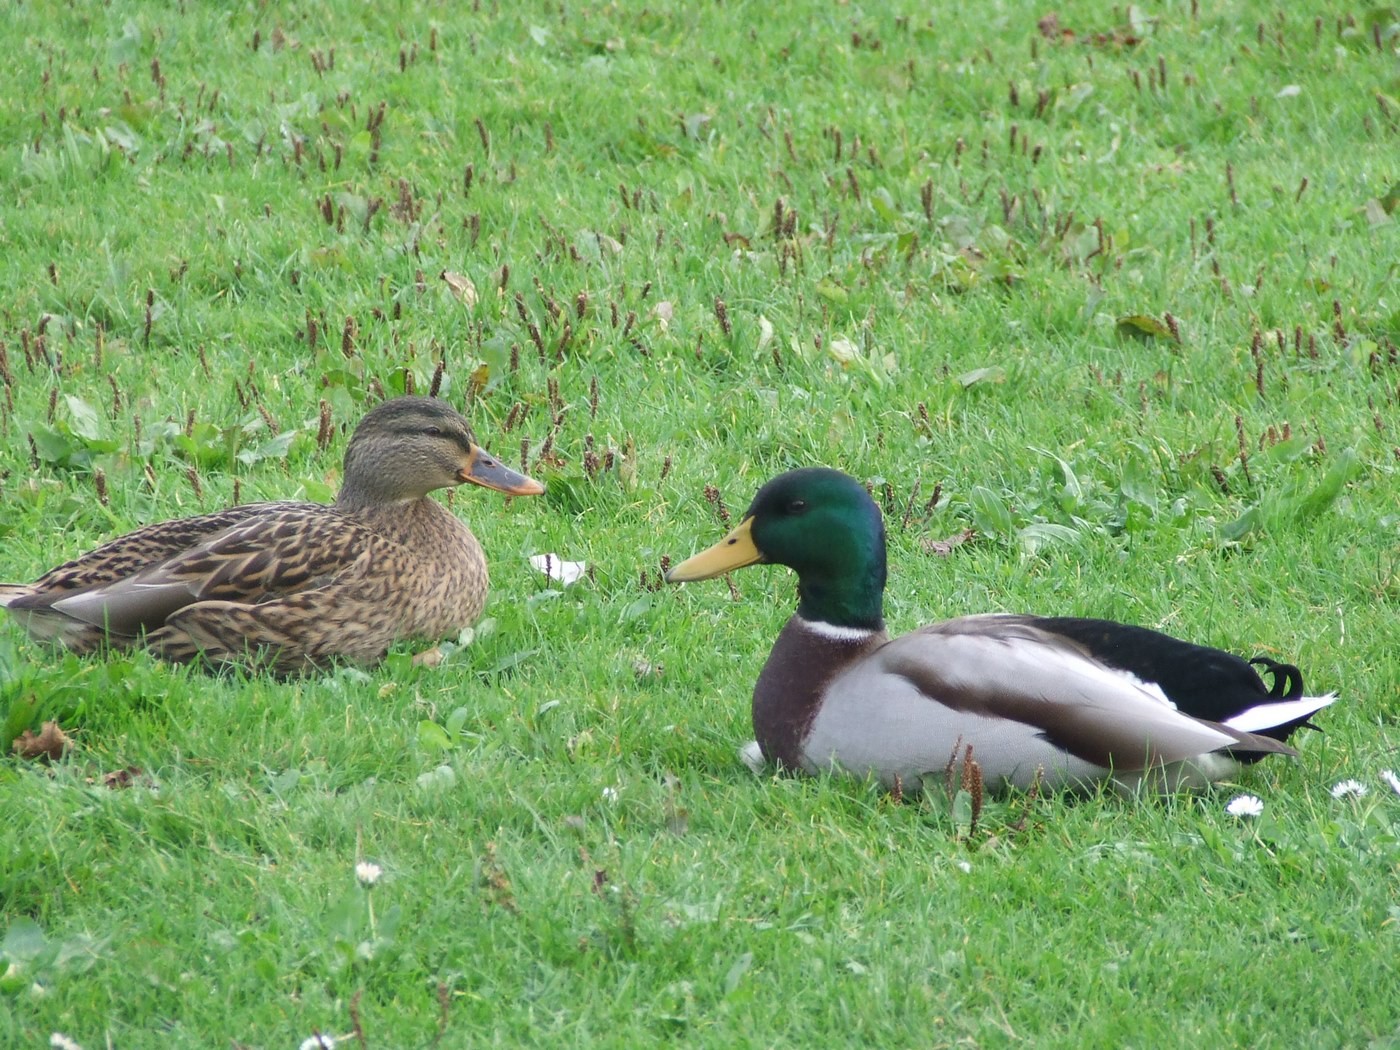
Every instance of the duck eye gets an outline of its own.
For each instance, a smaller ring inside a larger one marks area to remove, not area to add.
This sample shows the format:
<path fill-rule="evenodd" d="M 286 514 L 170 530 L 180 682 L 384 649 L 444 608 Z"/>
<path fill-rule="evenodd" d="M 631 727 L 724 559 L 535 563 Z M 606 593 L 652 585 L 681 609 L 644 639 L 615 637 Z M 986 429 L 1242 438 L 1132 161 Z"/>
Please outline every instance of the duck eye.
<path fill-rule="evenodd" d="M 801 498 L 791 500 L 786 507 L 789 514 L 802 514 L 807 508 L 807 502 Z"/>
<path fill-rule="evenodd" d="M 444 436 L 444 431 L 439 426 L 430 426 L 425 429 L 424 433 L 429 436 L 437 438 Z"/>

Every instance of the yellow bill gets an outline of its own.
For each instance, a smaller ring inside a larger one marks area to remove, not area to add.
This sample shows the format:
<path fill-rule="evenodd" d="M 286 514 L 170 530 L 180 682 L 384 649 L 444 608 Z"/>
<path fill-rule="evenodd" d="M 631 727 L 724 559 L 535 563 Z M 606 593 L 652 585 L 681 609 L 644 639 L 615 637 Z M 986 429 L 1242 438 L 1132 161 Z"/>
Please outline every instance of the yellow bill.
<path fill-rule="evenodd" d="M 666 580 L 673 583 L 706 580 L 730 571 L 763 561 L 762 556 L 753 541 L 751 533 L 753 517 L 746 518 L 718 543 L 675 566 L 666 574 Z"/>

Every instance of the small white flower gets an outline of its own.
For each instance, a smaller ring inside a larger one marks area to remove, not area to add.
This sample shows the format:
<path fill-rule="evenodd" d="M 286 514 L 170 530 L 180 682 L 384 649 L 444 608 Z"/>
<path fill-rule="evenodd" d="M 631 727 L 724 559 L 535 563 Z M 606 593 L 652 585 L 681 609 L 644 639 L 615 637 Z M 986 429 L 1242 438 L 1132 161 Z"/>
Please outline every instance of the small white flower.
<path fill-rule="evenodd" d="M 333 1050 L 337 1042 L 336 1037 L 326 1034 L 318 1033 L 304 1040 L 300 1045 L 299 1050 Z"/>
<path fill-rule="evenodd" d="M 973 870 L 972 865 L 968 860 L 960 860 L 955 863 L 959 870 L 966 874 L 970 874 Z"/>
<path fill-rule="evenodd" d="M 1256 796 L 1246 794 L 1234 797 L 1228 802 L 1225 808 L 1229 815 L 1239 818 L 1251 818 L 1261 816 L 1264 806 L 1263 801 Z"/>
<path fill-rule="evenodd" d="M 1383 770 L 1380 775 L 1387 784 L 1396 794 L 1400 794 L 1400 778 L 1392 770 Z"/>
<path fill-rule="evenodd" d="M 358 881 L 367 888 L 375 885 L 382 875 L 382 870 L 380 866 L 371 862 L 361 861 L 355 864 L 355 874 Z"/>
<path fill-rule="evenodd" d="M 619 796 L 617 789 L 613 787 L 603 787 L 601 794 L 603 800 L 612 803 L 616 802 Z"/>
<path fill-rule="evenodd" d="M 528 558 L 531 566 L 551 579 L 567 586 L 575 582 L 587 572 L 586 562 L 574 562 L 561 559 L 557 553 L 551 553 L 532 555 Z"/>
<path fill-rule="evenodd" d="M 50 1046 L 59 1050 L 82 1050 L 81 1045 L 63 1033 L 53 1032 L 50 1038 Z"/>
<path fill-rule="evenodd" d="M 1340 799 L 1348 797 L 1362 797 L 1368 793 L 1368 788 L 1362 783 L 1354 779 L 1348 779 L 1335 784 L 1331 790 L 1331 794 L 1334 799 Z"/>

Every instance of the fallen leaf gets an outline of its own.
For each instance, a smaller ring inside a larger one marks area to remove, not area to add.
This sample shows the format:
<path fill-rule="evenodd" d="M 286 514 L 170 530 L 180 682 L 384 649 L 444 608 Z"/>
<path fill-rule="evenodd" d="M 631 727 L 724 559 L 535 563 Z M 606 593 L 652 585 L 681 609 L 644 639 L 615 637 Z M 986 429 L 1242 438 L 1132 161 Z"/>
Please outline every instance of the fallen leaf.
<path fill-rule="evenodd" d="M 104 775 L 102 779 L 103 786 L 114 790 L 127 789 L 144 773 L 140 767 L 132 766 L 110 772 Z"/>
<path fill-rule="evenodd" d="M 468 381 L 469 398 L 474 400 L 486 387 L 490 378 L 490 364 L 483 363 L 473 370 L 470 374 Z"/>
<path fill-rule="evenodd" d="M 1037 27 L 1042 36 L 1049 40 L 1059 42 L 1071 42 L 1076 38 L 1076 33 L 1073 29 L 1061 26 L 1057 13 L 1052 12 L 1038 20 Z"/>
<path fill-rule="evenodd" d="M 659 664 L 654 664 L 640 657 L 634 659 L 632 667 L 634 674 L 637 678 L 643 678 L 654 675 L 661 675 L 664 670 L 664 666 Z"/>
<path fill-rule="evenodd" d="M 656 319 L 663 333 L 669 331 L 669 325 L 673 317 L 674 307 L 670 301 L 663 300 L 656 303 L 651 312 Z"/>
<path fill-rule="evenodd" d="M 432 668 L 439 666 L 445 660 L 445 655 L 440 647 L 435 646 L 414 654 L 411 661 L 413 666 Z"/>
<path fill-rule="evenodd" d="M 838 337 L 831 340 L 828 345 L 828 351 L 838 362 L 844 365 L 849 364 L 857 360 L 861 354 L 853 342 L 843 337 Z"/>
<path fill-rule="evenodd" d="M 774 335 L 774 325 L 764 316 L 760 314 L 758 318 L 759 332 L 757 350 L 761 353 L 770 343 Z"/>
<path fill-rule="evenodd" d="M 688 832 L 689 828 L 688 809 L 677 805 L 672 798 L 668 798 L 665 807 L 665 821 L 668 831 L 677 837 L 684 837 Z"/>
<path fill-rule="evenodd" d="M 58 760 L 73 746 L 71 740 L 61 729 L 56 721 L 45 721 L 38 735 L 27 729 L 12 742 L 12 749 L 20 758 Z"/>
<path fill-rule="evenodd" d="M 1172 338 L 1172 333 L 1169 327 L 1151 315 L 1135 314 L 1118 317 L 1116 324 L 1119 334 L 1136 338 L 1144 341 L 1155 338 Z"/>
<path fill-rule="evenodd" d="M 702 133 L 712 119 L 708 114 L 697 114 L 683 115 L 678 118 L 685 135 L 690 139 L 699 140 Z"/>
<path fill-rule="evenodd" d="M 944 557 L 948 556 L 953 549 L 975 538 L 977 534 L 975 530 L 970 528 L 963 530 L 944 539 L 939 540 L 925 539 L 921 541 L 921 546 L 929 553 Z"/>
<path fill-rule="evenodd" d="M 1000 383 L 1005 381 L 1005 372 L 1002 367 L 994 365 L 971 370 L 958 376 L 958 381 L 962 387 L 967 388 L 982 383 Z"/>
<path fill-rule="evenodd" d="M 457 299 L 469 307 L 476 305 L 478 298 L 477 288 L 469 277 L 452 271 L 442 270 L 441 276 Z"/>
<path fill-rule="evenodd" d="M 1375 227 L 1387 224 L 1394 220 L 1379 200 L 1372 198 L 1365 201 L 1364 210 L 1369 226 Z"/>
<path fill-rule="evenodd" d="M 849 300 L 849 293 L 845 288 L 828 277 L 823 277 L 816 285 L 814 290 L 822 299 L 837 305 L 846 305 Z"/>

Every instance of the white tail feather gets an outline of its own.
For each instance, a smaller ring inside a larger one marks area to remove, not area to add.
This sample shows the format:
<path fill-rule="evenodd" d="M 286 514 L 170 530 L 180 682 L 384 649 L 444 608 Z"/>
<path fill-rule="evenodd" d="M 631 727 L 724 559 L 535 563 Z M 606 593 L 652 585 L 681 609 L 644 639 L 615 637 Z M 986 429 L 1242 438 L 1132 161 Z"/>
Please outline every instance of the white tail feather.
<path fill-rule="evenodd" d="M 1254 706 L 1226 720 L 1223 724 L 1243 732 L 1259 732 L 1292 721 L 1304 718 L 1329 705 L 1337 698 L 1335 692 L 1318 697 L 1304 697 L 1290 701 L 1272 701 Z"/>

